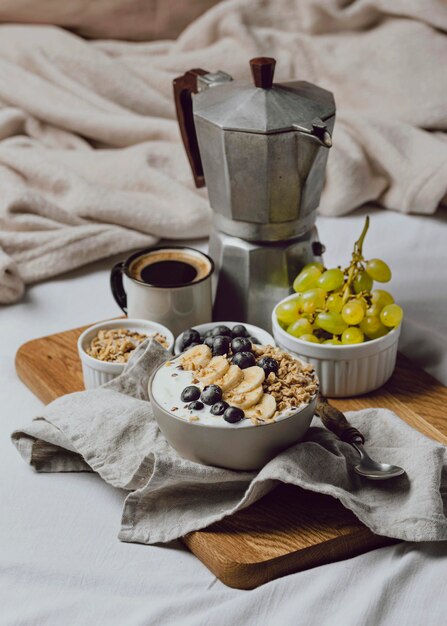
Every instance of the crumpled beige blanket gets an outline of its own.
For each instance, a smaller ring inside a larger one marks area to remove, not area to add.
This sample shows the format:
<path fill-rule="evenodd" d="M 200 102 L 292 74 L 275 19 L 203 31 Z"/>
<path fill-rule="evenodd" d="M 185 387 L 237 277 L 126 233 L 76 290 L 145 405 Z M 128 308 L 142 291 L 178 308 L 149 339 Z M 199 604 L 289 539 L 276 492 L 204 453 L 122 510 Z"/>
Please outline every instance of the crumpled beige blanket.
<path fill-rule="evenodd" d="M 338 115 L 320 213 L 339 216 L 368 201 L 377 201 L 386 207 L 405 212 L 434 213 L 447 191 L 447 74 L 444 67 L 447 57 L 447 7 L 443 0 L 282 0 L 229 0 L 216 6 L 186 29 L 176 41 L 133 43 L 85 40 L 55 27 L 0 25 L 0 302 L 7 303 L 21 298 L 25 284 L 41 280 L 111 254 L 154 243 L 159 237 L 188 238 L 207 235 L 210 215 L 205 190 L 195 190 L 174 117 L 171 80 L 189 68 L 224 69 L 236 78 L 249 78 L 248 59 L 261 54 L 277 57 L 276 80 L 299 78 L 320 84 L 335 93 Z"/>

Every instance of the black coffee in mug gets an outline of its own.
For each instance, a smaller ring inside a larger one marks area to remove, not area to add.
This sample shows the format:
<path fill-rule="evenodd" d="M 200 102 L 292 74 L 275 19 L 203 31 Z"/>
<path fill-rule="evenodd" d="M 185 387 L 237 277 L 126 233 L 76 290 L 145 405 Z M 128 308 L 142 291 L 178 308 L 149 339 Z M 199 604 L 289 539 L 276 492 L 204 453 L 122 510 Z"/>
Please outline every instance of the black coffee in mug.
<path fill-rule="evenodd" d="M 139 257 L 132 262 L 129 269 L 131 277 L 146 284 L 157 287 L 178 287 L 190 284 L 201 280 L 210 274 L 211 269 L 211 265 L 206 257 L 190 254 L 184 249 L 172 249 L 157 249 L 149 252 Z"/>
<path fill-rule="evenodd" d="M 142 281 L 148 284 L 160 286 L 162 287 L 177 284 L 184 285 L 192 282 L 197 275 L 196 268 L 182 261 L 172 260 L 166 260 L 153 263 L 142 268 L 140 275 Z"/>
<path fill-rule="evenodd" d="M 193 326 L 212 321 L 212 290 L 211 282 L 214 266 L 212 259 L 202 252 L 186 246 L 166 246 L 155 248 L 148 248 L 137 251 L 125 260 L 116 264 L 112 269 L 110 279 L 112 293 L 117 303 L 129 318 L 145 319 L 165 325 L 176 335 Z"/>

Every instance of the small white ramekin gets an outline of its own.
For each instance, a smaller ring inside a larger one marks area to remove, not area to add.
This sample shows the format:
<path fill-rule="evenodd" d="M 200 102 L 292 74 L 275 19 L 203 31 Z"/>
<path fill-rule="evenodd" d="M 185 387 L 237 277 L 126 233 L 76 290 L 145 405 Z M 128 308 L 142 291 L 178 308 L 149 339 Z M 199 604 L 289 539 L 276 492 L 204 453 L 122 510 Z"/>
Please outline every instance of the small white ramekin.
<path fill-rule="evenodd" d="M 240 322 L 215 321 L 194 326 L 193 328 L 202 334 L 218 325 L 223 325 L 228 327 L 231 329 L 236 325 L 243 324 L 249 333 L 249 335 L 259 339 L 261 345 L 275 345 L 274 339 L 270 333 L 259 327 L 251 324 Z M 181 353 L 181 342 L 183 333 L 177 336 L 175 343 L 174 353 L 177 355 Z"/>
<path fill-rule="evenodd" d="M 125 318 L 126 319 L 113 319 L 98 323 L 86 329 L 80 336 L 78 340 L 78 351 L 81 361 L 85 388 L 90 389 L 95 388 L 117 377 L 123 372 L 126 363 L 112 363 L 98 360 L 87 354 L 86 350 L 92 339 L 96 336 L 99 331 L 114 328 L 122 328 L 146 334 L 160 333 L 165 336 L 168 342 L 168 350 L 171 352 L 174 344 L 174 337 L 171 331 L 166 327 L 158 323 L 146 320 Z"/>
<path fill-rule="evenodd" d="M 320 391 L 324 396 L 333 397 L 350 397 L 364 394 L 379 388 L 390 378 L 395 368 L 401 325 L 381 338 L 354 345 L 339 345 L 335 346 L 306 342 L 292 336 L 282 329 L 277 320 L 275 307 L 272 313 L 272 324 L 273 332 L 277 345 L 300 359 L 309 363 L 314 367 L 320 382 Z M 296 298 L 296 294 L 292 294 L 277 304 Z"/>

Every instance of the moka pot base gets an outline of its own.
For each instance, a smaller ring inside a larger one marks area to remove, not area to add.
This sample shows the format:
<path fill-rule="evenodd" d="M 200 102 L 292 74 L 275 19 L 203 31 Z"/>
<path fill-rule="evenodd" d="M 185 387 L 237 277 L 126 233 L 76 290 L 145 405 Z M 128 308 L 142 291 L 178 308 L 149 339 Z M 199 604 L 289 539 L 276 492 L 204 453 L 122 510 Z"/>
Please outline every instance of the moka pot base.
<path fill-rule="evenodd" d="M 290 294 L 293 279 L 306 264 L 315 261 L 321 261 L 321 254 L 324 249 L 318 238 L 318 233 L 315 227 L 307 233 L 299 238 L 273 243 L 257 243 L 229 235 L 217 230 L 213 230 L 210 238 L 209 253 L 216 266 L 213 285 L 214 297 L 213 319 L 219 321 L 230 319 L 238 319 L 262 327 L 269 331 L 271 327 L 271 312 L 278 301 Z"/>

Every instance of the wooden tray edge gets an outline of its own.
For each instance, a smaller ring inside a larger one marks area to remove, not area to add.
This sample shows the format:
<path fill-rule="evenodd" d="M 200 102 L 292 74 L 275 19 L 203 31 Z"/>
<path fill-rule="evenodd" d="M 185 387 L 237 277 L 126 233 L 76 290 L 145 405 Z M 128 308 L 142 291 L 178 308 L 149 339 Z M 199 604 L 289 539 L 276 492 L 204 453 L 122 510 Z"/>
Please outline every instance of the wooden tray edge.
<path fill-rule="evenodd" d="M 315 545 L 273 558 L 267 561 L 254 561 L 250 563 L 233 561 L 225 561 L 214 553 L 212 560 L 199 532 L 191 533 L 181 538 L 182 543 L 220 580 L 229 587 L 238 589 L 249 590 L 276 579 L 284 576 L 357 556 L 375 549 L 399 543 L 397 539 L 376 535 L 366 527 L 348 535 L 349 541 L 342 537 L 336 537 L 319 545 Z"/>

